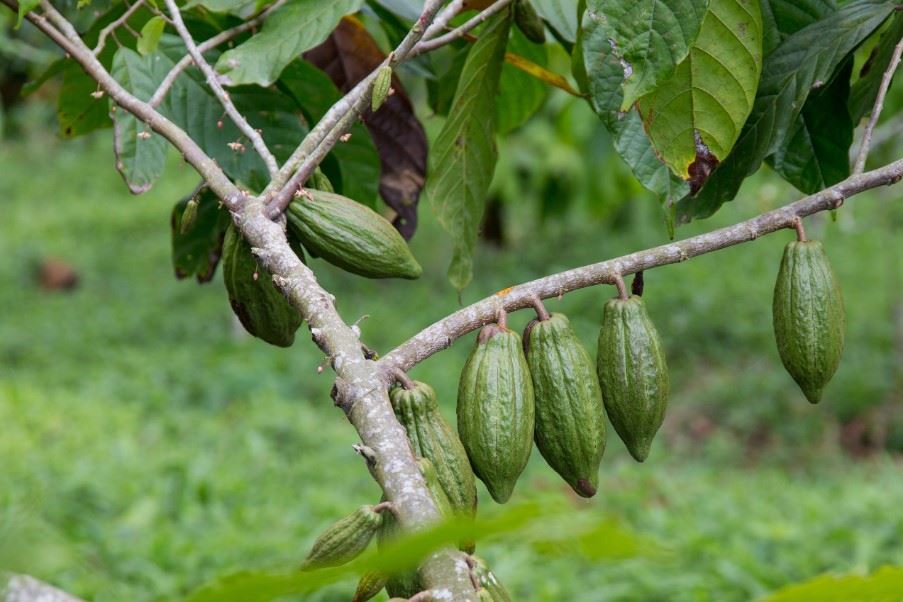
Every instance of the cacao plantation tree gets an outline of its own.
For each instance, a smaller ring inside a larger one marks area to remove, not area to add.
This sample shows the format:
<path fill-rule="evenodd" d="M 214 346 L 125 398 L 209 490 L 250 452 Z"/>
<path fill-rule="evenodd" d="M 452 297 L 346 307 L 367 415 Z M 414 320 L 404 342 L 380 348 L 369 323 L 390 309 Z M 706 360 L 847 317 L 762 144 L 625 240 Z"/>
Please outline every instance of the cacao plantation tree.
<path fill-rule="evenodd" d="M 858 193 L 903 179 L 903 158 L 881 166 L 868 165 L 870 144 L 903 50 L 903 5 L 897 0 L 221 0 L 2 0 L 9 10 L 59 46 L 60 56 L 26 93 L 52 78 L 61 78 L 57 102 L 61 134 L 70 138 L 112 126 L 114 164 L 131 192 L 138 195 L 155 186 L 172 146 L 199 175 L 198 187 L 175 204 L 172 214 L 172 260 L 177 277 L 208 282 L 220 263 L 229 301 L 242 326 L 265 344 L 290 347 L 303 323 L 336 376 L 332 396 L 360 437 L 357 449 L 384 497 L 349 513 L 318 537 L 300 570 L 263 584 L 226 580 L 194 599 L 273 599 L 353 561 L 375 538 L 390 557 L 393 540 L 450 521 L 462 529 L 404 571 L 371 570 L 363 576 L 354 599 L 363 601 L 381 591 L 413 600 L 508 600 L 508 595 L 482 560 L 472 556 L 474 541 L 462 524 L 476 513 L 478 478 L 498 504 L 510 499 L 535 441 L 544 459 L 580 496 L 594 496 L 606 437 L 619 436 L 637 461 L 654 461 L 654 437 L 666 413 L 669 381 L 662 343 L 642 300 L 644 272 L 786 230 L 793 235 L 779 269 L 774 298 L 774 332 L 783 363 L 810 402 L 817 403 L 841 359 L 844 333 L 843 299 L 823 246 L 806 238 L 804 217 L 836 209 Z M 423 270 L 405 243 L 416 233 L 418 211 L 433 211 L 453 242 L 447 277 L 459 291 L 469 285 L 474 269 L 474 253 L 497 161 L 496 140 L 531 119 L 552 87 L 587 101 L 638 181 L 661 199 L 672 242 L 510 286 L 433 323 L 387 352 L 372 351 L 315 276 L 325 263 L 365 278 L 417 279 Z M 798 189 L 802 198 L 736 225 L 681 240 L 679 225 L 713 216 L 763 164 Z M 480 333 L 460 378 L 456 430 L 438 413 L 435 390 L 406 376 L 410 369 L 476 329 Z M 548 312 L 541 301 L 596 285 L 614 285 L 615 297 L 605 305 L 596 359 L 580 345 L 565 316 Z M 507 327 L 507 315 L 522 309 L 537 313 L 522 337 Z M 446 116 L 441 129 L 428 136 L 417 115 L 425 110 Z M 40 587 L 22 577 L 22 599 L 38 599 Z M 550 55 L 569 57 L 570 73 L 549 66 Z M 426 79 L 418 99 L 404 84 Z M 606 435 L 605 415 L 616 431 Z"/>

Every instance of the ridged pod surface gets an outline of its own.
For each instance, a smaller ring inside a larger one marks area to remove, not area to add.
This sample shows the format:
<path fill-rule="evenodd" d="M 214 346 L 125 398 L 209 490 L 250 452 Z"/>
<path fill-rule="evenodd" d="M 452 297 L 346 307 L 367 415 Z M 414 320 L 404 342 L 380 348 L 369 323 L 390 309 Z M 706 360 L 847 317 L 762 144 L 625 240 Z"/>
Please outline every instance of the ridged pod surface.
<path fill-rule="evenodd" d="M 465 450 L 457 435 L 441 413 L 434 389 L 428 384 L 415 381 L 411 390 L 400 387 L 393 388 L 390 392 L 390 398 L 396 417 L 405 429 L 414 452 L 417 456 L 429 459 L 433 465 L 439 482 L 456 512 L 470 517 L 475 513 L 477 501 L 475 479 Z"/>
<path fill-rule="evenodd" d="M 540 452 L 549 465 L 581 496 L 588 497 L 595 495 L 598 483 L 598 471 L 605 447 L 606 439 L 603 400 L 593 361 L 570 326 L 568 317 L 554 312 L 550 317 L 529 322 L 524 334 L 524 344 L 535 395 L 535 441 Z"/>
<path fill-rule="evenodd" d="M 351 561 L 363 552 L 379 529 L 383 522 L 383 515 L 368 504 L 359 508 L 354 512 L 332 524 L 318 537 L 301 566 L 301 570 L 311 570 L 319 568 L 341 565 Z"/>
<path fill-rule="evenodd" d="M 349 272 L 371 278 L 400 278 L 415 279 L 421 275 L 422 269 L 411 253 L 405 241 L 391 223 L 369 208 L 348 198 L 329 192 L 305 188 L 305 193 L 291 202 L 286 213 L 289 228 L 313 254 Z"/>
<path fill-rule="evenodd" d="M 379 594 L 385 586 L 388 578 L 382 573 L 378 571 L 368 571 L 362 575 L 358 583 L 352 602 L 366 602 Z"/>
<path fill-rule="evenodd" d="M 490 569 L 487 564 L 481 557 L 471 555 L 472 573 L 476 578 L 482 589 L 480 591 L 481 599 L 491 600 L 493 602 L 511 602 L 511 596 Z"/>
<path fill-rule="evenodd" d="M 534 391 L 519 335 L 503 326 L 492 324 L 481 329 L 474 347 L 462 371 L 459 383 L 457 411 L 458 431 L 475 473 L 484 483 L 495 501 L 502 504 L 509 499 L 517 480 L 527 463 L 532 448 L 534 429 Z"/>
<path fill-rule="evenodd" d="M 641 297 L 633 296 L 627 299 L 613 298 L 605 304 L 598 343 L 597 369 L 606 411 L 613 426 L 633 457 L 641 463 L 647 457 L 654 437 L 664 420 L 669 390 L 669 376 L 662 344 L 656 329 L 649 317 Z"/>
<path fill-rule="evenodd" d="M 387 593 L 392 597 L 410 598 L 423 589 L 418 570 L 409 570 L 394 574 L 388 576 L 385 586 Z M 377 534 L 377 542 L 379 550 L 383 548 L 401 535 L 401 528 L 392 512 L 385 512 L 383 523 Z"/>
<path fill-rule="evenodd" d="M 842 354 L 844 344 L 845 314 L 842 293 L 821 243 L 817 241 L 795 241 L 788 244 L 785 248 L 775 287 L 773 303 L 773 321 L 776 340 L 781 359 L 786 369 L 797 383 L 811 403 L 819 403 L 824 388 L 836 371 Z"/>
<path fill-rule="evenodd" d="M 249 245 L 237 230 L 234 224 L 230 224 L 226 232 L 222 251 L 223 275 L 231 307 L 246 330 L 251 334 L 271 344 L 282 347 L 291 346 L 294 341 L 295 333 L 303 321 L 299 313 L 291 306 L 285 296 L 276 289 L 269 274 L 259 267 Z"/>

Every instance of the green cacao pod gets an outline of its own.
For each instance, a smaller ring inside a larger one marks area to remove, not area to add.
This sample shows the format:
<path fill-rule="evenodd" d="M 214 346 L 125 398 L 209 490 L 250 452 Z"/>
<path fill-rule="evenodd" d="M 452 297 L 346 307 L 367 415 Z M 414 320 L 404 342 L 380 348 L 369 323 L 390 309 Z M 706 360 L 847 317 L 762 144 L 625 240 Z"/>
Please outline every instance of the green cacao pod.
<path fill-rule="evenodd" d="M 503 586 L 482 558 L 471 555 L 472 573 L 481 587 L 481 592 L 485 591 L 490 595 L 488 599 L 494 602 L 511 602 L 511 596 Z"/>
<path fill-rule="evenodd" d="M 314 170 L 307 183 L 307 186 L 314 189 L 331 193 L 334 191 L 331 181 L 319 167 Z"/>
<path fill-rule="evenodd" d="M 370 505 L 363 505 L 354 512 L 332 524 L 318 537 L 301 566 L 301 570 L 311 570 L 319 568 L 341 565 L 351 561 L 363 552 L 379 529 L 384 519 L 383 514 L 377 511 Z"/>
<path fill-rule="evenodd" d="M 449 423 L 442 416 L 434 389 L 428 384 L 415 381 L 410 391 L 400 386 L 390 390 L 390 399 L 396 416 L 406 431 L 414 452 L 417 456 L 429 459 L 433 464 L 438 480 L 456 513 L 472 517 L 476 510 L 477 496 L 474 476 L 465 449 Z"/>
<path fill-rule="evenodd" d="M 299 312 L 292 307 L 282 293 L 276 289 L 269 274 L 258 265 L 249 245 L 240 234 L 234 224 L 230 224 L 226 232 L 223 247 L 223 275 L 231 307 L 247 331 L 251 334 L 273 345 L 284 347 L 291 346 L 294 341 L 295 333 L 303 321 Z"/>
<path fill-rule="evenodd" d="M 669 389 L 669 376 L 662 344 L 656 329 L 648 315 L 641 297 L 632 296 L 628 299 L 611 299 L 605 304 L 598 344 L 597 369 L 605 406 L 609 419 L 630 453 L 636 460 L 642 462 L 648 455 L 652 441 L 664 419 Z"/>
<path fill-rule="evenodd" d="M 785 248 L 774 291 L 773 306 L 773 323 L 778 348 L 783 364 L 811 403 L 819 403 L 824 388 L 837 369 L 844 345 L 845 315 L 842 294 L 822 245 L 817 241 L 790 242 Z"/>
<path fill-rule="evenodd" d="M 352 602 L 366 602 L 376 596 L 385 587 L 387 580 L 386 574 L 377 571 L 368 571 L 362 575 L 358 583 Z"/>
<path fill-rule="evenodd" d="M 391 66 L 387 65 L 382 65 L 378 71 L 374 81 L 371 100 L 371 111 L 376 113 L 388 97 L 391 88 L 393 71 Z"/>
<path fill-rule="evenodd" d="M 475 473 L 484 483 L 495 501 L 502 504 L 509 499 L 518 478 L 527 464 L 532 447 L 534 427 L 534 391 L 519 335 L 503 326 L 492 324 L 481 329 L 474 347 L 463 369 L 459 383 L 457 410 L 458 431 Z"/>
<path fill-rule="evenodd" d="M 287 211 L 288 225 L 309 251 L 346 271 L 370 278 L 389 278 L 394 277 L 414 279 L 421 275 L 422 269 L 411 253 L 405 241 L 394 227 L 380 215 L 363 205 L 340 195 L 313 189 L 305 189 L 305 194 L 291 202 Z"/>
<path fill-rule="evenodd" d="M 546 40 L 545 33 L 545 24 L 539 16 L 529 0 L 516 0 L 514 11 L 515 23 L 524 35 L 532 42 L 539 44 L 543 44 Z"/>
<path fill-rule="evenodd" d="M 418 571 L 414 569 L 400 572 L 388 576 L 385 588 L 390 597 L 410 598 L 423 589 Z M 385 512 L 383 523 L 377 534 L 377 543 L 380 550 L 392 541 L 401 535 L 401 528 L 392 512 Z"/>
<path fill-rule="evenodd" d="M 597 491 L 599 466 L 605 449 L 606 437 L 602 395 L 591 358 L 571 328 L 567 317 L 554 312 L 548 319 L 532 321 L 525 330 L 524 344 L 535 395 L 535 441 L 540 452 L 550 466 L 581 496 L 592 497 Z"/>
<path fill-rule="evenodd" d="M 432 461 L 426 458 L 417 458 L 418 466 L 423 477 L 441 515 L 446 518 L 451 518 L 454 514 L 454 509 L 447 495 L 441 485 L 434 465 Z"/>

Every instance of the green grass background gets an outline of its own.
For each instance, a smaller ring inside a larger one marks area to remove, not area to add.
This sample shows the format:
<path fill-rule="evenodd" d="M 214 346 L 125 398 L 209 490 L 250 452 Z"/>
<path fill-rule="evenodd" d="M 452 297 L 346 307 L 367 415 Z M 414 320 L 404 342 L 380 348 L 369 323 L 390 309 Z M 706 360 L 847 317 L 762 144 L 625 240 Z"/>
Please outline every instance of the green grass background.
<path fill-rule="evenodd" d="M 320 529 L 360 504 L 377 501 L 380 492 L 351 448 L 357 436 L 329 399 L 330 373 L 316 374 L 324 359 L 302 328 L 294 348 L 276 350 L 237 330 L 220 279 L 204 286 L 174 280 L 170 266 L 168 222 L 171 205 L 197 183 L 193 170 L 173 159 L 162 182 L 143 197 L 130 197 L 114 169 L 108 134 L 64 144 L 36 130 L 0 146 L 0 568 L 29 572 L 93 601 L 172 600 L 219 574 L 250 567 L 289 567 L 297 564 Z M 517 534 L 479 547 L 516 600 L 748 600 L 826 571 L 868 572 L 884 564 L 903 564 L 903 481 L 899 457 L 881 452 L 855 461 L 838 450 L 839 424 L 856 418 L 881 431 L 887 448 L 903 447 L 900 427 L 901 369 L 893 318 L 901 301 L 902 213 L 893 190 L 859 196 L 842 209 L 836 222 L 825 216 L 806 220 L 811 236 L 823 239 L 845 289 L 848 317 L 847 346 L 842 366 L 820 406 L 810 406 L 783 370 L 773 344 L 770 317 L 772 284 L 788 232 L 646 274 L 646 303 L 666 343 L 674 388 L 668 419 L 647 463 L 635 464 L 611 429 L 597 497 L 578 501 L 535 452 L 513 500 L 570 505 L 593 524 L 613 521 L 645 543 L 625 558 L 604 558 L 607 542 L 581 540 L 552 549 Z M 593 220 L 582 207 L 542 222 L 532 201 L 519 206 L 507 195 L 508 249 L 481 248 L 475 281 L 462 295 L 468 303 L 511 284 L 666 241 L 655 204 L 634 199 Z M 316 260 L 311 264 L 348 322 L 360 319 L 364 342 L 383 353 L 459 304 L 444 274 L 450 246 L 426 207 L 412 247 L 426 271 L 418 282 L 363 281 Z M 715 218 L 680 230 L 684 237 L 737 221 L 794 199 L 794 192 L 760 175 Z M 474 338 L 470 335 L 414 370 L 412 376 L 434 384 L 451 419 L 458 374 Z M 564 312 L 593 351 L 601 308 L 611 289 L 597 286 L 548 303 L 550 309 Z M 71 294 L 43 292 L 33 281 L 34 263 L 43 256 L 61 257 L 79 270 L 81 285 Z M 354 581 L 334 585 L 308 599 L 349 601 Z M 522 311 L 510 319 L 517 328 L 531 318 Z M 517 153 L 507 147 L 502 165 Z M 481 489 L 481 505 L 494 505 Z"/>

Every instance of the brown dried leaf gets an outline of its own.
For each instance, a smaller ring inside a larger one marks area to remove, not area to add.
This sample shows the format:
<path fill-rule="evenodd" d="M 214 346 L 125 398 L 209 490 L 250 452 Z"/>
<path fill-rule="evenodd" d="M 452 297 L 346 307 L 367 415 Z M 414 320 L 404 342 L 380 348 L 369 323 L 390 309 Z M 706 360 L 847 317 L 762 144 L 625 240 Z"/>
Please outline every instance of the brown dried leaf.
<path fill-rule="evenodd" d="M 406 240 L 412 237 L 417 225 L 417 205 L 425 179 L 428 149 L 425 131 L 414 113 L 412 104 L 400 81 L 392 76 L 392 92 L 376 114 L 367 109 L 362 118 L 372 137 L 381 161 L 380 194 L 389 206 L 398 214 L 393 223 Z M 326 72 L 340 90 L 345 93 L 384 62 L 385 56 L 360 21 L 352 17 L 345 17 L 324 43 L 303 54 L 305 59 Z"/>

